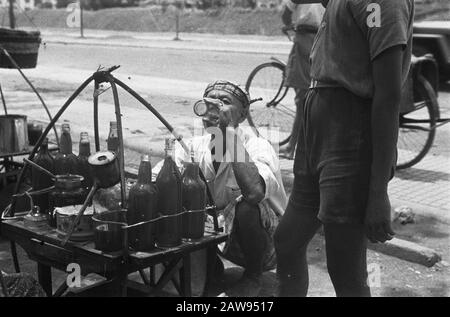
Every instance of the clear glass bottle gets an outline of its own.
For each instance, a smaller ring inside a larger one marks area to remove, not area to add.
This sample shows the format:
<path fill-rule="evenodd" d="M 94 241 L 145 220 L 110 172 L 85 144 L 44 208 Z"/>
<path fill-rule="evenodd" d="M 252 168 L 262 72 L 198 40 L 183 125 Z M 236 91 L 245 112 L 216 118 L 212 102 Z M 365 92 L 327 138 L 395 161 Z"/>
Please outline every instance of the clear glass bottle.
<path fill-rule="evenodd" d="M 182 183 L 183 192 L 182 193 L 184 209 L 191 212 L 184 214 L 182 219 L 183 231 L 182 237 L 189 240 L 194 239 L 199 239 L 204 236 L 204 232 L 206 216 L 205 211 L 207 200 L 206 185 L 200 177 L 199 172 L 199 164 L 196 162 L 185 163 L 185 169 L 183 174 Z M 195 157 L 193 152 L 191 149 L 191 157 Z"/>
<path fill-rule="evenodd" d="M 156 185 L 159 191 L 158 206 L 158 216 L 168 216 L 181 213 L 182 209 L 182 177 L 174 160 L 175 140 L 171 139 L 165 139 L 165 157 L 163 165 L 156 179 Z M 182 220 L 181 216 L 170 217 L 164 218 L 156 223 L 157 228 L 156 233 L 156 243 L 158 247 L 174 247 L 181 244 L 182 228 Z"/>
<path fill-rule="evenodd" d="M 107 147 L 108 151 L 117 152 L 117 151 L 119 147 L 119 139 L 118 135 L 117 122 L 113 121 L 111 121 L 110 124 L 110 130 L 107 141 Z"/>
<path fill-rule="evenodd" d="M 50 154 L 48 150 L 48 138 L 45 138 L 41 145 L 38 153 L 34 159 L 33 158 L 33 162 L 42 167 L 46 169 L 52 173 L 54 173 L 54 159 Z M 54 182 L 51 177 L 47 174 L 35 168 L 32 168 L 31 171 L 32 184 L 33 190 L 38 190 L 46 188 L 53 186 Z M 44 194 L 34 195 L 33 200 L 34 204 L 39 207 L 41 213 L 49 213 L 49 193 Z"/>
<path fill-rule="evenodd" d="M 84 177 L 84 179 L 82 183 L 84 188 L 89 188 L 93 186 L 93 181 L 89 166 L 88 159 L 91 154 L 90 145 L 90 141 L 88 132 L 81 132 L 80 135 L 79 149 L 78 162 L 78 174 Z"/>
<path fill-rule="evenodd" d="M 74 174 L 78 174 L 78 158 L 73 154 L 72 149 L 72 141 L 70 131 L 70 125 L 67 123 L 62 124 L 60 143 L 60 149 L 55 158 L 55 174 L 58 175 Z"/>
<path fill-rule="evenodd" d="M 143 155 L 140 163 L 137 182 L 132 186 L 129 192 L 127 218 L 129 226 L 130 225 L 154 219 L 156 217 L 158 197 L 158 191 L 156 186 L 152 182 L 152 169 L 150 159 L 148 155 Z M 154 225 L 150 223 L 132 228 L 129 231 L 129 243 L 134 250 L 141 251 L 152 249 L 154 246 Z"/>

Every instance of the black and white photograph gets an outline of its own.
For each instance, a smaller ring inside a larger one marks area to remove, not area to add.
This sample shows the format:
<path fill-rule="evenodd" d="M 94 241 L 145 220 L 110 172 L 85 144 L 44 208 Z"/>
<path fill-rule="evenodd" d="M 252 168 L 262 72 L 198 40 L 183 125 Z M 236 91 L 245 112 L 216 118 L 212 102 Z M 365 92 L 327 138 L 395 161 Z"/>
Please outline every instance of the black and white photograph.
<path fill-rule="evenodd" d="M 150 298 L 150 303 L 168 312 L 192 312 L 204 315 L 217 312 L 279 312 L 287 298 L 362 297 L 450 297 L 450 2 L 446 0 L 0 0 L 0 306 L 10 298 L 63 297 L 96 298 Z"/>

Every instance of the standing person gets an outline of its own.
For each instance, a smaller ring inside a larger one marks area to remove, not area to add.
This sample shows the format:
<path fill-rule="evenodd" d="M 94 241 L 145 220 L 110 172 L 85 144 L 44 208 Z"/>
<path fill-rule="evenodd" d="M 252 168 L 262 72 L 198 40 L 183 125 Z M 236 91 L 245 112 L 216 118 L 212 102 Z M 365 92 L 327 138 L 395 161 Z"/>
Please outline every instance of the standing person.
<path fill-rule="evenodd" d="M 319 227 L 324 224 L 328 270 L 337 296 L 370 296 L 370 290 L 367 284 L 366 246 L 367 238 L 373 242 L 384 242 L 392 238 L 394 233 L 391 228 L 390 205 L 387 189 L 395 167 L 400 95 L 410 66 L 412 42 L 412 28 L 414 12 L 414 0 L 330 0 L 311 52 L 311 72 L 312 82 L 305 101 L 303 125 L 299 135 L 294 167 L 295 180 L 287 209 L 276 231 L 275 240 L 281 296 L 306 296 L 308 287 L 307 246 Z M 294 0 L 298 2 L 313 2 L 310 0 Z"/>
<path fill-rule="evenodd" d="M 295 4 L 289 0 L 285 0 L 283 6 L 282 21 L 286 28 L 293 26 L 295 33 L 293 44 L 288 61 L 286 69 L 285 82 L 285 86 L 294 88 L 296 93 L 295 102 L 297 110 L 291 134 L 291 138 L 286 146 L 280 148 L 280 154 L 289 159 L 293 159 L 297 142 L 298 135 L 301 119 L 303 102 L 311 81 L 310 74 L 310 63 L 309 56 L 314 39 L 317 32 L 325 10 L 321 4 Z"/>

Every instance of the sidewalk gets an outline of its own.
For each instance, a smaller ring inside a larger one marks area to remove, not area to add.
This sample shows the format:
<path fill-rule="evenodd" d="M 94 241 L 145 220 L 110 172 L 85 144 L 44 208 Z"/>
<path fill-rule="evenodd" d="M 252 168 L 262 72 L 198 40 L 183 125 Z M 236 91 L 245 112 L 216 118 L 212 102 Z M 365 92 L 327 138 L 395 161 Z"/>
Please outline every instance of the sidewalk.
<path fill-rule="evenodd" d="M 84 30 L 84 38 L 80 38 L 80 31 L 77 29 L 41 29 L 43 43 L 53 43 L 77 45 L 87 45 L 120 47 L 182 49 L 208 51 L 235 52 L 257 54 L 288 54 L 293 44 L 284 36 L 267 36 L 245 35 L 226 35 L 191 33 L 180 33 L 178 42 L 174 40 L 175 33 L 153 33 L 118 31 L 96 30 Z"/>

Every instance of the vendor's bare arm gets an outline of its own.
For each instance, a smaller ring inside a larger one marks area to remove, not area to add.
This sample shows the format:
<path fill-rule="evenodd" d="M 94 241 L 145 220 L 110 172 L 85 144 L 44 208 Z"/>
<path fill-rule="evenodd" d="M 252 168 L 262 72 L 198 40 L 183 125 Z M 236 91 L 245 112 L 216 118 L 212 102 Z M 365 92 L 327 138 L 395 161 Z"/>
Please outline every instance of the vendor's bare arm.
<path fill-rule="evenodd" d="M 373 73 L 375 89 L 372 107 L 372 132 L 373 154 L 371 184 L 371 189 L 375 191 L 387 190 L 387 186 L 391 176 L 391 168 L 395 158 L 399 124 L 399 107 L 401 96 L 401 80 L 402 50 L 401 46 L 396 46 L 387 50 L 374 60 L 373 65 Z"/>
<path fill-rule="evenodd" d="M 371 124 L 373 149 L 372 158 L 369 198 L 366 217 L 366 223 L 368 231 L 368 236 L 370 240 L 383 242 L 390 238 L 393 233 L 390 225 L 390 205 L 387 193 L 388 183 L 390 179 L 396 153 L 396 148 L 398 133 L 398 126 L 399 106 L 401 95 L 401 80 L 402 50 L 401 46 L 395 46 L 387 50 L 375 59 L 373 63 L 373 74 L 375 90 L 373 99 Z"/>
<path fill-rule="evenodd" d="M 259 174 L 258 170 L 255 164 L 250 162 L 233 162 L 232 165 L 236 180 L 241 190 L 242 194 L 247 201 L 252 204 L 256 204 L 260 202 L 264 199 L 265 193 L 265 185 L 263 180 Z"/>

